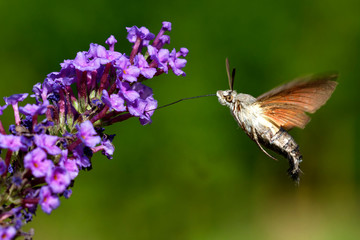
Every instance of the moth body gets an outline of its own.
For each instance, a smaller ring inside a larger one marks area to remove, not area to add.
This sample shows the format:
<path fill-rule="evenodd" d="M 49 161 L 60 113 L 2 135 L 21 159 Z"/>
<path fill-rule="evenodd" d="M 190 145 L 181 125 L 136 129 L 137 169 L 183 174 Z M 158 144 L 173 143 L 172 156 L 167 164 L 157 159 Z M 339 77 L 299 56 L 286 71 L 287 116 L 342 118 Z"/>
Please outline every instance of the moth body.
<path fill-rule="evenodd" d="M 238 124 L 251 139 L 256 142 L 263 151 L 267 154 L 260 144 L 280 154 L 289 160 L 290 167 L 288 171 L 289 175 L 296 181 L 299 181 L 299 174 L 301 171 L 298 164 L 302 161 L 302 157 L 298 145 L 290 134 L 282 128 L 275 125 L 263 116 L 263 112 L 260 105 L 256 103 L 256 98 L 248 94 L 241 93 L 237 94 L 236 91 L 229 90 L 223 91 L 219 90 L 216 94 L 221 104 L 229 107 L 231 112 Z"/>

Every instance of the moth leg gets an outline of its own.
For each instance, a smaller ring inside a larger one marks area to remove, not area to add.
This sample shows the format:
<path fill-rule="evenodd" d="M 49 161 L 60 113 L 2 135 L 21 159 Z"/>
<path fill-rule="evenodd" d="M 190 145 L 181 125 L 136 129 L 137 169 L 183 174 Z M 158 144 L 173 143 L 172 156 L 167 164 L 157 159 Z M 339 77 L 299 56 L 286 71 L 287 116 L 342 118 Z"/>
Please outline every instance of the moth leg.
<path fill-rule="evenodd" d="M 261 145 L 258 140 L 258 138 L 254 128 L 252 130 L 253 135 L 253 139 L 254 139 L 258 146 L 266 155 L 274 160 L 278 161 L 279 160 L 269 154 Z"/>

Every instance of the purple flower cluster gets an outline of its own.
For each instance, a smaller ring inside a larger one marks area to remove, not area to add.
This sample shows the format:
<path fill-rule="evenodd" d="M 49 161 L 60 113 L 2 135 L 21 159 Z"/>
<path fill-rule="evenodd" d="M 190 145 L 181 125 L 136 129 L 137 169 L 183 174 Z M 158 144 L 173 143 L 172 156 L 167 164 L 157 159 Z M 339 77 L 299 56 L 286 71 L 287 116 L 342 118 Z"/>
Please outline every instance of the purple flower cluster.
<path fill-rule="evenodd" d="M 77 53 L 75 58 L 61 63 L 61 71 L 48 74 L 43 83 L 36 83 L 33 88 L 35 104 L 18 105 L 28 97 L 27 93 L 14 95 L 4 98 L 6 104 L 0 107 L 0 116 L 10 104 L 14 112 L 15 124 L 10 126 L 8 135 L 0 120 L 0 239 L 13 239 L 18 236 L 27 236 L 21 229 L 22 225 L 31 220 L 39 204 L 44 212 L 49 214 L 60 205 L 59 197 L 69 198 L 72 193 L 71 187 L 80 170 L 91 168 L 92 154 L 99 151 L 111 160 L 115 149 L 113 143 L 114 135 L 105 134 L 103 127 L 134 117 L 138 118 L 142 126 L 151 123 L 151 118 L 157 106 L 157 102 L 154 98 L 152 89 L 142 82 L 171 70 L 178 76 L 186 76 L 182 69 L 186 64 L 185 57 L 189 50 L 180 47 L 180 51 L 164 49 L 164 45 L 170 43 L 170 37 L 164 33 L 171 30 L 171 22 L 163 22 L 162 28 L 156 36 L 144 27 L 134 27 L 126 28 L 128 33 L 127 38 L 133 46 L 129 55 L 115 51 L 115 45 L 117 41 L 114 36 L 110 36 L 106 41 L 108 49 L 104 46 L 91 43 L 88 51 L 82 51 Z"/>

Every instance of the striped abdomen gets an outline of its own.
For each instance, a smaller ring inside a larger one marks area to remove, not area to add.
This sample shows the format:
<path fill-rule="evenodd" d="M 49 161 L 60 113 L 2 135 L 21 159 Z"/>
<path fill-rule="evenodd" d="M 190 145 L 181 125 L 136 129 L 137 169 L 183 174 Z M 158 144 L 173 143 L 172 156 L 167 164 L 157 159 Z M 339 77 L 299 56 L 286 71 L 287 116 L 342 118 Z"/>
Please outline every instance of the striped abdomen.
<path fill-rule="evenodd" d="M 299 182 L 299 175 L 301 172 L 299 165 L 302 160 L 302 156 L 299 150 L 299 146 L 298 145 L 290 134 L 284 129 L 280 128 L 280 130 L 274 134 L 271 133 L 271 131 L 267 131 L 263 134 L 259 133 L 259 139 L 262 144 L 285 157 L 288 159 L 290 166 L 288 172 L 291 177 L 294 181 Z"/>

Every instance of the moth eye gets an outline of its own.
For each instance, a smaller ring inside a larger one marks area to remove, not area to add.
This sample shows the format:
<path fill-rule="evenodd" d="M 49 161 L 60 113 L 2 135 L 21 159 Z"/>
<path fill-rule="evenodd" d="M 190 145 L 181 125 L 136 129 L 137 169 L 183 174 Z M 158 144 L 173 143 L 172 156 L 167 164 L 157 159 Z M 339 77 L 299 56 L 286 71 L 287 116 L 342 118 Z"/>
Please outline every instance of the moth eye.
<path fill-rule="evenodd" d="M 226 97 L 225 95 L 225 100 L 228 102 L 232 102 L 233 98 L 233 96 L 231 95 L 227 95 Z"/>

